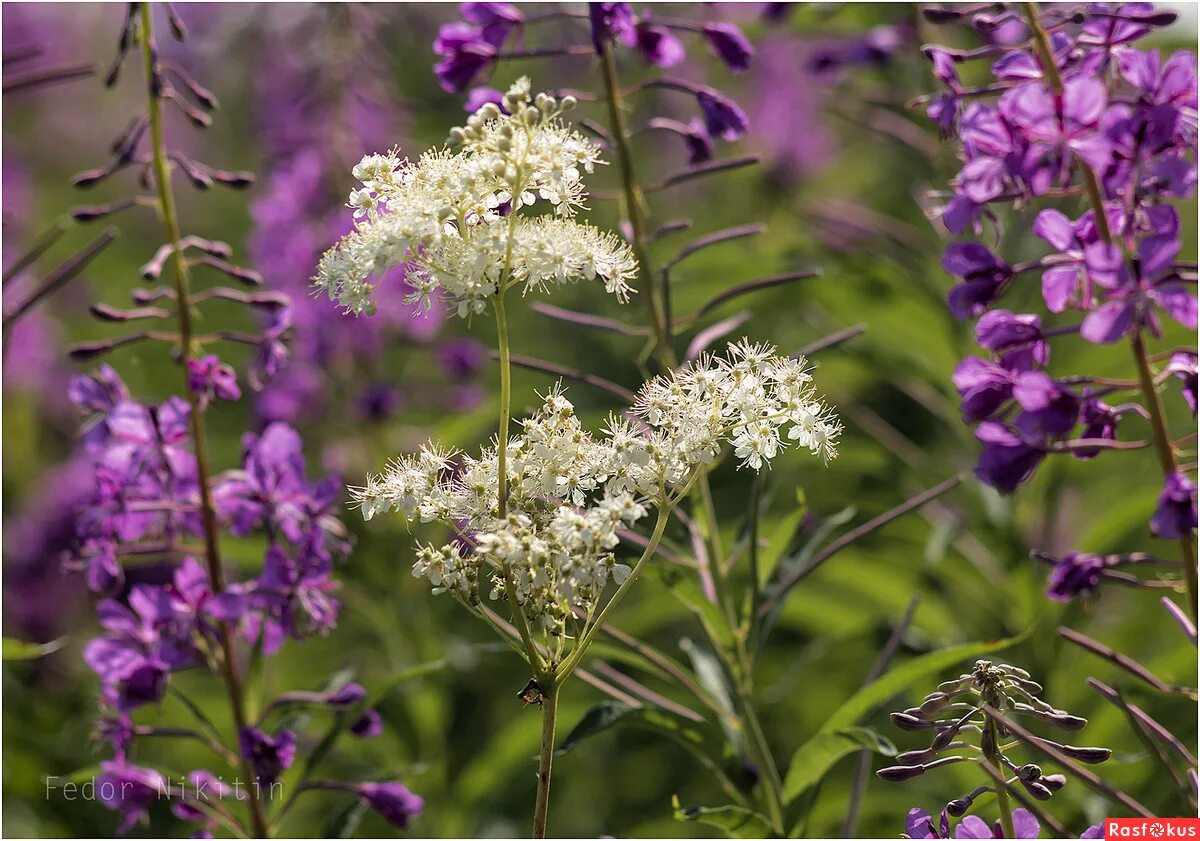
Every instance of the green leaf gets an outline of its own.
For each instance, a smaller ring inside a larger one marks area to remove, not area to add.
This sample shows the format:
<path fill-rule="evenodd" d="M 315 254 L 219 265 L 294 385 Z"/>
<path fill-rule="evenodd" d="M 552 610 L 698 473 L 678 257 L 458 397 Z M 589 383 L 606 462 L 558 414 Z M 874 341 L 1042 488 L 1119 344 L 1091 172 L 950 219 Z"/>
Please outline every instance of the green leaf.
<path fill-rule="evenodd" d="M 367 803 L 356 797 L 351 803 L 336 813 L 327 821 L 321 834 L 322 838 L 344 839 L 353 837 L 367 809 Z"/>
<path fill-rule="evenodd" d="M 660 579 L 681 602 L 696 615 L 705 629 L 707 637 L 728 650 L 734 647 L 733 633 L 720 609 L 706 597 L 700 585 L 698 576 L 673 567 L 658 566 Z"/>
<path fill-rule="evenodd" d="M 954 665 L 1005 649 L 1025 639 L 1033 631 L 1032 627 L 1019 636 L 998 640 L 963 644 L 925 654 L 889 671 L 854 694 L 826 720 L 815 736 L 799 748 L 791 759 L 784 786 L 784 799 L 790 802 L 823 777 L 837 761 L 850 752 L 866 748 L 880 752 L 885 740 L 880 740 L 877 745 L 853 744 L 839 753 L 839 748 L 847 745 L 848 732 L 866 730 L 854 726 L 863 718 L 913 684 L 940 674 Z"/>
<path fill-rule="evenodd" d="M 822 731 L 804 744 L 793 756 L 785 783 L 784 797 L 790 801 L 821 780 L 828 771 L 845 756 L 866 749 L 885 756 L 894 756 L 897 752 L 894 744 L 868 727 L 852 727 L 828 732 Z"/>
<path fill-rule="evenodd" d="M 2 659 L 6 661 L 12 661 L 36 659 L 58 651 L 66 644 L 68 638 L 64 636 L 51 641 L 40 644 L 7 637 L 2 638 Z"/>
<path fill-rule="evenodd" d="M 768 820 L 760 813 L 744 807 L 733 805 L 714 807 L 693 806 L 681 807 L 678 797 L 673 795 L 672 802 L 675 819 L 682 822 L 697 822 L 719 828 L 730 838 L 768 838 L 774 833 Z"/>
<path fill-rule="evenodd" d="M 797 489 L 797 507 L 778 522 L 767 537 L 767 545 L 759 551 L 760 574 L 767 580 L 782 561 L 808 511 L 807 503 L 802 490 Z"/>
<path fill-rule="evenodd" d="M 833 533 L 837 529 L 851 520 L 858 511 L 854 506 L 848 506 L 840 511 L 821 520 L 805 543 L 794 553 L 780 560 L 762 592 L 763 601 L 773 600 L 780 594 L 791 571 L 802 568 Z M 759 628 L 758 640 L 760 649 L 767 638 L 784 603 L 782 598 L 771 611 L 762 617 Z"/>
<path fill-rule="evenodd" d="M 725 671 L 718 659 L 712 652 L 684 637 L 679 642 L 679 646 L 688 656 L 695 674 L 700 684 L 717 703 L 726 714 L 719 720 L 728 741 L 739 754 L 743 754 L 742 737 L 741 732 L 731 723 L 738 720 L 732 696 L 732 689 L 728 682 Z"/>

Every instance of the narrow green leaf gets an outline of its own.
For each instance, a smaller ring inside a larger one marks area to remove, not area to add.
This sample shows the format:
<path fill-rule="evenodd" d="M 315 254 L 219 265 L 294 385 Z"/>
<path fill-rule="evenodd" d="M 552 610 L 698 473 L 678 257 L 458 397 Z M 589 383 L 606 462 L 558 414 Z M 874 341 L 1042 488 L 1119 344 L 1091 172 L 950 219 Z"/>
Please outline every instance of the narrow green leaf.
<path fill-rule="evenodd" d="M 734 646 L 733 633 L 720 609 L 705 596 L 701 588 L 698 577 L 694 574 L 685 572 L 677 568 L 664 566 L 658 567 L 660 579 L 676 597 L 690 610 L 697 615 L 709 638 L 728 650 Z"/>
<path fill-rule="evenodd" d="M 849 506 L 820 521 L 804 544 L 795 552 L 781 559 L 775 567 L 762 592 L 762 599 L 764 603 L 776 598 L 791 570 L 801 568 L 808 562 L 815 553 L 832 535 L 834 531 L 849 522 L 858 511 L 854 506 Z M 759 628 L 758 641 L 760 649 L 774 625 L 784 601 L 780 600 L 770 612 L 762 617 Z"/>
<path fill-rule="evenodd" d="M 351 803 L 337 812 L 327 821 L 321 834 L 322 838 L 344 839 L 353 837 L 367 809 L 367 803 L 356 797 Z"/>
<path fill-rule="evenodd" d="M 719 736 L 711 726 L 689 720 L 653 706 L 636 708 L 622 702 L 609 700 L 601 702 L 587 711 L 579 722 L 565 738 L 556 751 L 557 755 L 567 754 L 586 739 L 618 725 L 637 727 L 653 730 L 692 750 L 703 752 L 715 761 L 721 758 L 723 745 Z"/>
<path fill-rule="evenodd" d="M 739 755 L 744 754 L 742 734 L 733 724 L 738 718 L 733 701 L 733 693 L 727 679 L 726 673 L 717 657 L 710 651 L 685 637 L 680 640 L 679 646 L 688 656 L 697 679 L 701 685 L 717 703 L 726 714 L 719 719 L 727 739 Z"/>
<path fill-rule="evenodd" d="M 66 644 L 68 638 L 64 636 L 42 644 L 6 637 L 2 638 L 2 659 L 6 661 L 12 661 L 36 659 L 58 651 Z"/>
<path fill-rule="evenodd" d="M 784 796 L 789 801 L 795 798 L 822 779 L 843 757 L 864 749 L 886 756 L 894 756 L 897 752 L 894 744 L 871 729 L 863 727 L 852 727 L 828 732 L 822 731 L 804 744 L 794 755 L 786 778 Z"/>
<path fill-rule="evenodd" d="M 773 832 L 768 820 L 761 814 L 748 808 L 734 805 L 715 807 L 694 806 L 682 807 L 677 796 L 673 796 L 672 803 L 675 819 L 682 822 L 697 822 L 719 828 L 730 838 L 764 838 L 772 836 Z"/>
<path fill-rule="evenodd" d="M 760 574 L 768 581 L 776 567 L 782 562 L 808 511 L 807 503 L 802 490 L 797 490 L 797 507 L 778 522 L 767 537 L 767 545 L 760 550 Z"/>

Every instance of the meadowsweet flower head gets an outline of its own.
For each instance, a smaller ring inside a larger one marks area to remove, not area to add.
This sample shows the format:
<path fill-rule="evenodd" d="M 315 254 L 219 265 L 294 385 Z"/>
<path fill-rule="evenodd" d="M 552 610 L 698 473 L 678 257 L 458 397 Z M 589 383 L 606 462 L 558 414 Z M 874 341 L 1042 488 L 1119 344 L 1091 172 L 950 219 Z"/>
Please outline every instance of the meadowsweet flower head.
<path fill-rule="evenodd" d="M 576 609 L 592 609 L 610 580 L 620 584 L 631 570 L 615 558 L 619 532 L 678 498 L 698 469 L 715 462 L 724 447 L 730 446 L 742 465 L 758 471 L 792 443 L 827 459 L 835 456 L 840 423 L 815 393 L 804 360 L 779 356 L 773 347 L 742 342 L 729 345 L 724 356 L 704 356 L 689 367 L 653 379 L 643 386 L 629 416 L 611 415 L 598 435 L 586 430 L 560 385 L 547 391 L 537 412 L 519 422 L 520 431 L 507 442 L 506 511 L 500 516 L 498 456 L 494 448 L 485 448 L 478 457 L 441 451 L 432 445 L 400 458 L 353 493 L 366 518 L 393 510 L 410 522 L 440 521 L 450 526 L 460 538 L 441 547 L 420 546 L 412 573 L 429 579 L 435 593 L 448 592 L 469 606 L 477 604 L 480 574 L 490 575 L 494 599 L 510 587 L 526 615 L 557 634 Z"/>
<path fill-rule="evenodd" d="M 573 219 L 587 198 L 582 178 L 600 163 L 598 146 L 562 123 L 561 116 L 575 105 L 571 97 L 532 96 L 529 79 L 519 79 L 502 98 L 502 107 L 485 101 L 463 126 L 451 130 L 447 148 L 425 152 L 415 163 L 400 157 L 398 151 L 365 156 L 352 172 L 360 184 L 350 192 L 348 202 L 357 226 L 321 259 L 314 281 L 316 288 L 354 314 L 374 313 L 377 278 L 396 265 L 406 265 L 407 302 L 427 304 L 436 292 L 445 295 L 456 313 L 463 317 L 482 311 L 489 297 L 517 285 L 526 291 L 599 278 L 620 301 L 627 298 L 637 267 L 629 247 L 616 237 Z"/>

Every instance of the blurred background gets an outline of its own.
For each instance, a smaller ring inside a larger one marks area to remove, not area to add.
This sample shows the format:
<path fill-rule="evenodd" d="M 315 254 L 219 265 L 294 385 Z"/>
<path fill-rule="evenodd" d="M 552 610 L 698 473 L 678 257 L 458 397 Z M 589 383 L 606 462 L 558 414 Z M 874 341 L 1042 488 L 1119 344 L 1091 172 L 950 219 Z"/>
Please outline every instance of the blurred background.
<path fill-rule="evenodd" d="M 1089 674 L 1119 687 L 1188 743 L 1195 744 L 1195 703 L 1151 695 L 1106 662 L 1084 655 L 1054 633 L 1065 623 L 1133 656 L 1171 684 L 1196 685 L 1195 654 L 1149 592 L 1108 588 L 1088 602 L 1057 603 L 1044 597 L 1046 571 L 1027 551 L 1143 551 L 1161 474 L 1150 451 L 1111 454 L 1087 463 L 1053 458 L 1013 498 L 1002 498 L 968 476 L 978 452 L 949 380 L 956 363 L 976 350 L 970 324 L 954 321 L 943 301 L 951 282 L 939 265 L 944 235 L 925 218 L 926 191 L 943 187 L 956 170 L 952 149 L 907 101 L 934 88 L 919 44 L 948 37 L 922 21 L 915 4 L 672 5 L 671 16 L 724 17 L 741 25 L 758 50 L 750 71 L 736 76 L 699 48 L 673 73 L 717 86 L 744 106 L 752 127 L 745 141 L 722 145 L 721 155 L 758 154 L 762 163 L 651 195 L 654 220 L 693 219 L 692 232 L 657 245 L 660 262 L 699 232 L 759 222 L 767 232 L 706 250 L 672 272 L 674 308 L 684 314 L 741 280 L 812 268 L 821 276 L 728 302 L 715 314 L 749 317 L 738 331 L 791 352 L 840 329 L 862 327 L 853 337 L 814 355 L 816 383 L 844 418 L 841 457 L 825 468 L 812 458 L 778 458 L 764 484 L 768 530 L 804 497 L 813 520 L 853 508 L 851 523 L 863 522 L 952 475 L 967 474 L 962 487 L 845 549 L 792 592 L 761 664 L 759 701 L 769 741 L 781 764 L 859 686 L 915 593 L 921 600 L 894 662 L 951 644 L 1029 633 L 1005 658 L 1032 672 L 1054 704 L 1090 719 L 1085 742 L 1115 749 L 1104 775 L 1160 814 L 1183 814 L 1120 712 L 1085 685 Z M 493 434 L 497 407 L 492 325 L 386 307 L 374 320 L 355 321 L 305 292 L 315 260 L 351 223 L 342 202 L 359 156 L 398 145 L 410 155 L 443 141 L 448 127 L 464 121 L 463 97 L 438 88 L 431 45 L 439 25 L 459 17 L 454 4 L 176 4 L 192 36 L 162 48 L 221 100 L 213 127 L 201 132 L 176 119 L 170 140 L 211 165 L 259 174 L 248 192 L 176 188 L 185 230 L 232 244 L 238 260 L 297 298 L 292 365 L 263 390 L 209 413 L 213 460 L 219 469 L 237 464 L 242 433 L 282 418 L 304 433 L 310 474 L 335 473 L 351 483 L 428 438 L 474 448 Z M 78 277 L 6 335 L 3 396 L 4 636 L 62 647 L 41 659 L 3 663 L 3 832 L 7 837 L 112 834 L 118 818 L 95 803 L 46 798 L 44 779 L 92 768 L 96 680 L 79 655 L 96 625 L 89 592 L 61 563 L 89 474 L 77 447 L 80 419 L 66 399 L 66 379 L 95 365 L 69 362 L 66 345 L 115 333 L 87 314 L 93 300 L 125 306 L 161 236 L 152 214 L 134 209 L 115 219 L 122 234 Z M 397 775 L 427 801 L 413 834 L 432 836 L 523 836 L 532 804 L 539 715 L 515 698 L 528 675 L 480 623 L 410 574 L 412 541 L 395 518 L 362 519 L 345 510 L 356 547 L 340 571 L 342 616 L 334 633 L 285 648 L 267 673 L 267 691 L 314 687 L 343 669 L 382 697 L 383 735 L 343 746 L 327 764 L 327 776 L 351 780 Z M 127 187 L 107 182 L 86 193 L 69 186 L 73 173 L 98 166 L 143 97 L 135 71 L 110 90 L 101 84 L 124 16 L 122 5 L 4 3 L 3 48 L 35 43 L 33 66 L 92 61 L 99 73 L 67 83 L 3 95 L 3 260 L 6 268 L 71 206 L 109 201 Z M 551 827 L 558 836 L 705 836 L 711 829 L 673 820 L 670 801 L 717 804 L 723 796 L 670 741 L 619 728 L 587 741 L 557 761 Z M 635 390 L 641 339 L 572 326 L 523 306 L 510 306 L 514 352 L 593 373 Z M 898 787 L 870 778 L 857 823 L 859 836 L 896 837 L 912 805 L 931 810 L 978 783 L 955 769 Z M 694 616 L 651 574 L 617 613 L 618 627 L 680 657 L 680 641 L 701 634 Z M 178 391 L 179 373 L 159 348 L 138 344 L 108 357 L 138 396 L 158 400 Z M 582 55 L 502 64 L 488 83 L 500 89 L 524 72 L 538 88 L 595 85 L 595 59 Z M 840 835 L 855 766 L 849 758 L 823 781 L 805 834 Z M 1127 349 L 1069 343 L 1054 351 L 1056 371 L 1127 377 Z M 346 798 L 320 792 L 300 801 L 280 830 L 291 836 L 327 835 Z M 685 165 L 680 139 L 654 133 L 638 140 L 639 169 L 650 182 Z M 749 476 L 728 468 L 714 476 L 717 505 L 732 542 L 745 516 Z M 582 285 L 556 292 L 552 304 L 640 324 L 644 315 Z M 1072 783 L 1051 804 L 1060 821 L 1081 828 L 1104 817 L 1106 804 Z M 6 301 L 98 232 L 103 223 L 72 227 L 53 252 L 4 287 Z M 567 383 L 584 421 L 598 424 L 617 403 L 607 392 Z M 564 732 L 604 695 L 573 681 L 559 711 Z M 148 744 L 144 755 L 181 770 L 200 766 L 203 748 Z M 1013 262 L 1044 253 L 1020 219 L 1007 228 L 1002 253 Z M 515 411 L 522 413 L 555 377 L 525 369 L 515 375 Z M 263 546 L 230 541 L 232 562 L 252 574 Z M 1181 206 L 1186 259 L 1195 259 L 1196 203 Z M 181 836 L 190 830 L 156 806 L 151 833 Z M 188 693 L 219 710 L 221 689 L 197 675 Z M 879 713 L 871 722 L 906 750 L 920 746 Z M 612 201 L 592 200 L 595 224 L 615 227 Z M 1009 292 L 1013 311 L 1039 295 L 1032 283 Z M 151 720 L 167 726 L 185 714 L 168 700 Z M 395 833 L 374 815 L 364 816 L 359 835 Z M 1193 423 L 1181 400 L 1167 402 L 1177 430 Z M 562 36 L 588 43 L 579 21 L 562 22 Z M 1195 20 L 1183 20 L 1170 34 L 1188 47 Z M 646 72 L 634 56 L 620 66 L 631 83 Z M 607 170 L 590 182 L 600 194 L 617 186 Z M 690 103 L 655 97 L 656 115 Z M 129 579 L 162 580 L 152 564 Z M 933 687 L 921 685 L 896 703 L 906 705 Z M 599 105 L 584 103 L 580 115 L 603 119 Z M 1169 334 L 1163 348 L 1195 340 Z"/>

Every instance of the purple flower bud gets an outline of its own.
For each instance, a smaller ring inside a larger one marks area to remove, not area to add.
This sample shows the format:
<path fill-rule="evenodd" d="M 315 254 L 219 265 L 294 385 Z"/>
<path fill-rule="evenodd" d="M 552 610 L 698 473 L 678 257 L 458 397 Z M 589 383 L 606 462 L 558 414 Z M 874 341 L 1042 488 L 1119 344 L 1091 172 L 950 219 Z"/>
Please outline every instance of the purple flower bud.
<path fill-rule="evenodd" d="M 356 787 L 357 793 L 368 805 L 390 823 L 401 828 L 407 828 L 411 820 L 422 813 L 424 803 L 421 797 L 413 793 L 397 781 L 382 783 L 363 783 Z"/>
<path fill-rule="evenodd" d="M 350 732 L 358 738 L 373 738 L 381 734 L 383 729 L 383 723 L 380 714 L 373 708 L 367 710 L 354 722 L 350 726 Z"/>
<path fill-rule="evenodd" d="M 367 691 L 362 685 L 355 682 L 351 682 L 325 697 L 325 703 L 330 706 L 337 707 L 351 707 L 361 702 L 367 697 Z"/>
<path fill-rule="evenodd" d="M 1150 524 L 1151 532 L 1158 537 L 1166 539 L 1190 538 L 1192 533 L 1197 527 L 1197 485 L 1180 471 L 1174 471 L 1166 477 L 1156 510 Z"/>
<path fill-rule="evenodd" d="M 688 149 L 688 164 L 693 165 L 704 163 L 714 158 L 714 143 L 702 120 L 695 118 L 689 122 L 683 137 Z"/>
<path fill-rule="evenodd" d="M 698 104 L 702 112 L 706 128 L 709 134 L 727 141 L 737 141 L 749 131 L 749 120 L 744 111 L 732 100 L 712 88 L 697 88 L 695 92 Z"/>
<path fill-rule="evenodd" d="M 1075 394 L 1040 371 L 1029 371 L 1019 374 L 1013 387 L 1013 397 L 1024 411 L 1017 417 L 1016 425 L 1023 434 L 1031 438 L 1050 437 L 1063 435 L 1075 425 L 1079 415 L 1080 401 Z"/>
<path fill-rule="evenodd" d="M 1000 297 L 1012 279 L 1013 273 L 1011 267 L 979 242 L 952 243 L 943 255 L 942 266 L 947 272 L 963 279 L 949 292 L 948 301 L 951 310 L 957 318 L 965 318 L 978 316 Z"/>
<path fill-rule="evenodd" d="M 636 46 L 645 61 L 660 68 L 668 68 L 678 65 L 686 58 L 686 51 L 682 43 L 665 27 L 651 23 L 649 13 L 636 26 Z"/>
<path fill-rule="evenodd" d="M 915 778 L 924 774 L 926 769 L 924 765 L 916 765 L 912 766 L 892 766 L 881 769 L 876 772 L 878 777 L 884 781 L 893 782 L 903 782 Z"/>
<path fill-rule="evenodd" d="M 1087 764 L 1100 764 L 1107 761 L 1111 757 L 1112 753 L 1110 749 L 1098 747 L 1080 747 L 1064 745 L 1058 749 L 1064 754 Z"/>
<path fill-rule="evenodd" d="M 465 20 L 481 27 L 481 33 L 484 41 L 494 47 L 499 47 L 506 41 L 511 30 L 522 25 L 525 17 L 513 4 L 502 2 L 465 2 L 460 5 L 460 13 Z"/>
<path fill-rule="evenodd" d="M 703 27 L 703 33 L 711 49 L 728 67 L 734 74 L 749 70 L 750 61 L 754 54 L 754 48 L 739 28 L 730 23 L 706 23 Z"/>
<path fill-rule="evenodd" d="M 1049 359 L 1049 346 L 1043 339 L 1040 317 L 1035 314 L 1015 314 L 1006 310 L 997 309 L 984 313 L 976 324 L 976 339 L 979 345 L 998 354 L 1003 365 L 1011 370 L 1028 370 L 1033 364 L 1046 365 Z"/>
<path fill-rule="evenodd" d="M 907 713 L 899 712 L 891 712 L 890 717 L 893 724 L 902 730 L 915 731 L 928 729 L 932 727 L 932 723 Z"/>
<path fill-rule="evenodd" d="M 465 338 L 453 338 L 441 343 L 437 351 L 438 360 L 443 371 L 452 379 L 458 381 L 468 380 L 474 377 L 487 361 L 486 349 L 477 340 Z"/>
<path fill-rule="evenodd" d="M 1081 594 L 1093 592 L 1099 584 L 1102 577 L 1101 573 L 1109 565 L 1100 555 L 1073 552 L 1064 556 L 1056 563 L 1051 571 L 1046 593 L 1049 598 L 1058 601 L 1069 601 Z"/>
<path fill-rule="evenodd" d="M 592 42 L 597 54 L 602 54 L 606 42 L 616 39 L 627 45 L 636 44 L 636 17 L 629 4 L 622 2 L 613 3 L 591 2 L 588 6 Z"/>
<path fill-rule="evenodd" d="M 951 379 L 962 399 L 961 408 L 965 423 L 974 423 L 991 418 L 1012 398 L 1015 379 L 1013 374 L 1001 366 L 976 357 L 969 357 L 957 365 Z"/>
<path fill-rule="evenodd" d="M 503 102 L 503 93 L 496 89 L 488 86 L 478 86 L 471 89 L 464 104 L 464 110 L 472 114 L 479 110 L 483 106 L 490 103 L 496 105 L 504 113 Z"/>

